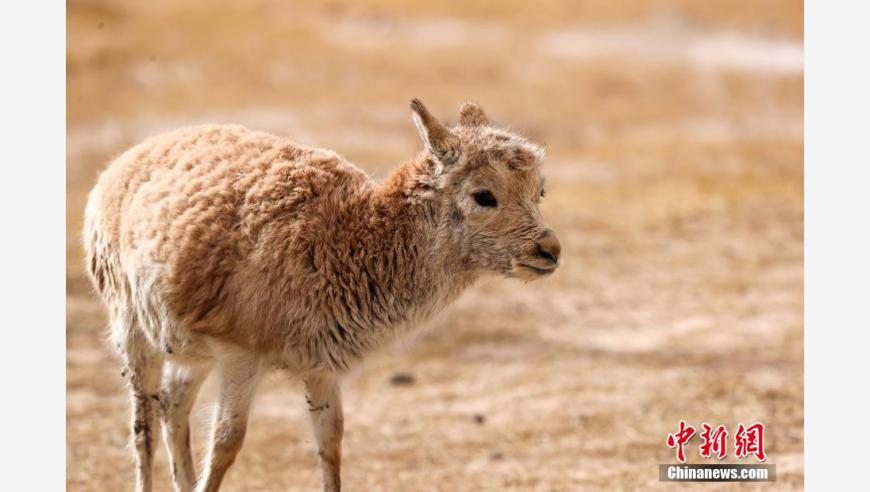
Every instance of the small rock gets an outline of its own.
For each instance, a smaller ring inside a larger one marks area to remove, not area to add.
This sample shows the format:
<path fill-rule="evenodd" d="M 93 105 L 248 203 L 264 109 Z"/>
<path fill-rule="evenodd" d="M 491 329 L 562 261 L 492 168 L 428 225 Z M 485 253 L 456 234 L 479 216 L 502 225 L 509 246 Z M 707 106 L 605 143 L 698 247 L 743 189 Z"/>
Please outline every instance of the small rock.
<path fill-rule="evenodd" d="M 486 422 L 486 418 L 484 415 L 480 414 L 475 414 L 473 418 L 474 418 L 475 423 L 482 425 Z"/>
<path fill-rule="evenodd" d="M 390 379 L 390 383 L 394 386 L 409 386 L 415 384 L 415 378 L 413 374 L 403 372 L 394 374 Z"/>
<path fill-rule="evenodd" d="M 497 452 L 492 452 L 490 455 L 490 459 L 495 461 L 504 459 L 504 456 L 502 452 L 496 451 Z"/>

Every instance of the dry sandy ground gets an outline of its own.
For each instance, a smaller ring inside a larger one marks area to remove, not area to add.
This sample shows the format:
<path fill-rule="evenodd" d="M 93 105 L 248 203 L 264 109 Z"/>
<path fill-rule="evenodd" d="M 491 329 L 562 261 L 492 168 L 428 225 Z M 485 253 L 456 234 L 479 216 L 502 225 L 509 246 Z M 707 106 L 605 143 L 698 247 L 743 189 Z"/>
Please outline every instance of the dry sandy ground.
<path fill-rule="evenodd" d="M 659 484 L 656 464 L 675 461 L 664 440 L 682 418 L 693 424 L 765 422 L 767 462 L 778 466 L 777 483 L 748 488 L 795 489 L 803 486 L 803 156 L 802 5 L 797 1 L 698 2 L 694 1 L 536 3 L 466 1 L 451 9 L 438 2 L 280 2 L 68 2 L 68 158 L 67 481 L 71 491 L 131 490 L 133 468 L 126 448 L 128 411 L 120 372 L 101 339 L 106 320 L 83 275 L 79 233 L 84 200 L 100 169 L 115 155 L 149 134 L 181 125 L 206 121 L 240 123 L 339 151 L 377 177 L 420 147 L 406 108 L 409 97 L 420 96 L 436 114 L 449 118 L 464 99 L 477 99 L 499 121 L 547 144 L 549 188 L 543 211 L 563 242 L 565 265 L 554 277 L 531 285 L 491 278 L 478 284 L 436 320 L 415 344 L 376 356 L 347 381 L 344 479 L 347 490 L 438 490 L 731 489 L 735 485 Z M 318 490 L 319 474 L 300 385 L 287 374 L 274 374 L 264 383 L 254 409 L 246 444 L 225 482 L 225 490 Z M 199 445 L 215 387 L 210 381 L 194 410 Z M 163 449 L 157 467 L 158 490 L 171 490 Z M 411 385 L 390 384 L 396 373 L 411 373 Z M 701 461 L 694 446 L 689 461 Z"/>

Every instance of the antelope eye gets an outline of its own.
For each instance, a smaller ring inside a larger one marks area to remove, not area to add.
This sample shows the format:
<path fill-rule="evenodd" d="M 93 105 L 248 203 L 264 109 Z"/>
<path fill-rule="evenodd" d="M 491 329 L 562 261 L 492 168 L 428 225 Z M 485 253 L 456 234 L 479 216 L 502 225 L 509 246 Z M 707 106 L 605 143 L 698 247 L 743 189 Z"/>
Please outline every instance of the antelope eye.
<path fill-rule="evenodd" d="M 541 189 L 540 196 L 541 198 L 545 197 L 545 190 L 543 189 Z"/>
<path fill-rule="evenodd" d="M 472 195 L 472 196 L 478 205 L 484 207 L 497 207 L 497 200 L 491 192 L 487 190 L 475 192 Z"/>

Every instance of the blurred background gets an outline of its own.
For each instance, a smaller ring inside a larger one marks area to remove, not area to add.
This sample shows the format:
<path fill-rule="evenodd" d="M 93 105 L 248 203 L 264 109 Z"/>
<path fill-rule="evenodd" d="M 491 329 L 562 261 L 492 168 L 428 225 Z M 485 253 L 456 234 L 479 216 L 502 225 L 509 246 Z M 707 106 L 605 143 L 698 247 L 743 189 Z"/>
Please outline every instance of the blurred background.
<path fill-rule="evenodd" d="M 347 490 L 530 490 L 643 489 L 659 486 L 657 464 L 676 462 L 664 441 L 683 418 L 694 426 L 764 422 L 768 463 L 778 465 L 777 490 L 803 486 L 803 51 L 802 2 L 793 0 L 671 1 L 397 1 L 73 1 L 67 1 L 67 254 L 67 479 L 70 490 L 129 490 L 134 473 L 128 448 L 128 405 L 119 367 L 104 343 L 105 316 L 84 275 L 80 233 L 86 195 L 109 160 L 149 135 L 191 123 L 238 123 L 337 151 L 378 178 L 422 147 L 409 117 L 408 99 L 419 96 L 439 118 L 455 121 L 463 100 L 479 101 L 497 123 L 517 130 L 548 146 L 548 189 L 542 212 L 563 243 L 564 267 L 550 278 L 531 285 L 495 279 L 479 283 L 437 319 L 415 345 L 378 355 L 345 384 L 346 431 L 343 476 Z M 319 490 L 319 470 L 300 383 L 275 373 L 261 386 L 243 451 L 225 481 L 225 490 Z M 194 411 L 194 449 L 199 456 L 215 387 L 209 381 Z M 162 445 L 155 478 L 159 490 L 172 490 Z M 699 462 L 696 439 L 687 451 L 690 462 Z"/>

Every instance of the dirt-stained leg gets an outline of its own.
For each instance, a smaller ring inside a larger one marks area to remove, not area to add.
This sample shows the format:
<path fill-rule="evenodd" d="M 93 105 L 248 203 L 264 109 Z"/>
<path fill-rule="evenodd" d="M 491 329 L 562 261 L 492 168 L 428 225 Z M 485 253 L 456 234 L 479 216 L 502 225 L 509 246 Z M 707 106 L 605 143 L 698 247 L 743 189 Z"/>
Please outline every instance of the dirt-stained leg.
<path fill-rule="evenodd" d="M 195 485 L 196 475 L 191 451 L 189 415 L 198 392 L 211 368 L 207 365 L 189 367 L 167 362 L 164 368 L 160 402 L 164 441 L 169 455 L 173 479 L 176 491 L 181 492 L 190 492 Z"/>
<path fill-rule="evenodd" d="M 340 473 L 341 457 L 341 447 L 343 432 L 343 414 L 339 382 L 336 376 L 324 375 L 305 378 L 306 396 L 319 453 L 322 472 L 323 488 L 325 492 L 339 492 L 341 487 Z"/>
<path fill-rule="evenodd" d="M 215 411 L 210 440 L 202 474 L 196 485 L 197 492 L 210 492 L 218 490 L 227 470 L 234 461 L 242 445 L 246 431 L 248 415 L 257 384 L 263 371 L 262 362 L 258 356 L 249 353 L 235 352 L 222 355 L 218 361 L 220 392 L 218 405 Z"/>
<path fill-rule="evenodd" d="M 136 492 L 150 492 L 152 488 L 152 473 L 156 439 L 156 435 L 159 430 L 158 414 L 159 402 L 159 390 L 163 360 L 162 355 L 154 350 L 142 336 L 134 322 L 116 321 L 116 323 L 129 323 L 122 327 L 113 327 L 113 331 L 119 340 L 118 346 L 124 365 L 123 373 L 130 391 L 132 411 L 132 442 L 136 457 Z"/>

